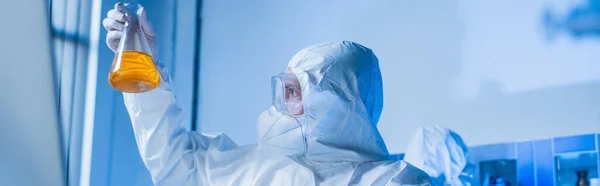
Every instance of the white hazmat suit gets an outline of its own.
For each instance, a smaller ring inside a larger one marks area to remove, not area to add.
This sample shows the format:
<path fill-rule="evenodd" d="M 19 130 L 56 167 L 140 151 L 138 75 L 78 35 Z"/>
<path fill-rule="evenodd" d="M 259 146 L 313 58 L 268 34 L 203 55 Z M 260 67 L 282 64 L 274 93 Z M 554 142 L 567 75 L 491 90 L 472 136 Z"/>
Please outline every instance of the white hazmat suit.
<path fill-rule="evenodd" d="M 431 178 L 434 185 L 466 186 L 471 185 L 471 181 L 475 167 L 474 165 L 469 163 L 468 148 L 460 136 L 453 131 L 439 126 L 426 126 L 418 129 L 416 133 L 412 137 L 405 154 L 404 160 L 427 173 Z"/>
<path fill-rule="evenodd" d="M 261 185 L 430 185 L 429 175 L 403 161 L 391 161 L 385 145 L 376 127 L 383 107 L 383 95 L 381 75 L 377 58 L 371 50 L 353 42 L 339 42 L 314 45 L 302 50 L 295 55 L 288 65 L 288 72 L 297 78 L 301 93 L 301 100 L 287 106 L 288 111 L 298 114 L 293 116 L 287 112 L 281 112 L 273 107 L 261 114 L 257 121 L 258 137 L 258 144 L 238 147 L 230 138 L 223 134 L 203 134 L 193 131 L 188 131 L 182 125 L 181 110 L 178 106 L 170 85 L 170 78 L 165 69 L 160 67 L 162 81 L 158 88 L 145 93 L 123 93 L 126 107 L 130 116 L 140 154 L 156 185 L 178 186 L 183 185 Z M 107 36 L 107 45 L 115 51 L 123 26 L 123 6 L 119 2 L 102 23 L 109 32 Z M 154 40 L 155 36 L 149 23 L 145 18 L 145 12 L 142 8 L 141 24 L 148 40 Z M 150 46 L 154 53 L 157 46 Z M 244 126 L 250 123 L 239 123 Z"/>
<path fill-rule="evenodd" d="M 289 63 L 290 70 L 299 78 L 304 104 L 304 115 L 295 117 L 279 112 L 272 108 L 260 115 L 258 122 L 259 144 L 239 147 L 224 134 L 201 134 L 194 131 L 188 131 L 181 126 L 180 109 L 176 104 L 174 95 L 169 86 L 169 79 L 164 70 L 162 72 L 164 82 L 157 89 L 144 93 L 124 93 L 125 104 L 129 113 L 142 159 L 149 170 L 156 185 L 430 185 L 429 176 L 422 171 L 402 161 L 391 161 L 384 143 L 376 127 L 383 106 L 382 83 L 377 59 L 370 49 L 351 42 L 338 42 L 311 46 L 299 52 Z"/>

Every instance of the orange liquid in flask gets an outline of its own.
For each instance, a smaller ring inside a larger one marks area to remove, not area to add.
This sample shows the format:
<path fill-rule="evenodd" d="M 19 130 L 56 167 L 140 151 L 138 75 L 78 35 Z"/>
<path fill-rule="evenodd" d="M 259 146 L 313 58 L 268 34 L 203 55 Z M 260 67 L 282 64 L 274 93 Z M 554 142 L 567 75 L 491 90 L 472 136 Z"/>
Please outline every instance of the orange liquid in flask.
<path fill-rule="evenodd" d="M 109 76 L 109 83 L 113 88 L 122 92 L 133 93 L 137 93 L 149 91 L 157 87 L 160 82 L 160 76 L 153 62 L 152 56 L 146 53 L 134 51 L 125 51 L 116 55 L 115 56 Z"/>

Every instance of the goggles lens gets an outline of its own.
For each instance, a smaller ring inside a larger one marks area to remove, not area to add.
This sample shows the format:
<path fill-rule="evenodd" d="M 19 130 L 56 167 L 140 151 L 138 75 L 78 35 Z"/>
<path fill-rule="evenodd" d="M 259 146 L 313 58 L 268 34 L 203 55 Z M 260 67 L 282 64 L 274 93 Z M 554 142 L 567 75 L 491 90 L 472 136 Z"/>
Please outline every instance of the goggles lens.
<path fill-rule="evenodd" d="M 303 109 L 300 85 L 295 75 L 291 73 L 283 73 L 276 76 L 272 77 L 271 81 L 272 95 L 272 104 L 275 109 L 280 112 L 284 112 L 295 116 L 303 114 Z"/>

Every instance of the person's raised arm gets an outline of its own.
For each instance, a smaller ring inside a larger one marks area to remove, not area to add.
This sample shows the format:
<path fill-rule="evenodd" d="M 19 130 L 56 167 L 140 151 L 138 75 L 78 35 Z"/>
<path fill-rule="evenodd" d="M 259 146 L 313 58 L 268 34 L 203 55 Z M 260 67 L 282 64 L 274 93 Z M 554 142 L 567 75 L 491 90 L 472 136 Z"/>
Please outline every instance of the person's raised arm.
<path fill-rule="evenodd" d="M 206 183 L 205 161 L 207 148 L 215 146 L 226 146 L 235 147 L 235 144 L 223 143 L 222 137 L 217 135 L 202 135 L 193 131 L 189 131 L 182 126 L 181 109 L 176 103 L 175 97 L 170 85 L 170 77 L 166 69 L 156 62 L 161 78 L 161 83 L 156 89 L 141 93 L 123 93 L 125 105 L 131 120 L 133 129 L 140 154 L 156 185 L 177 185 L 200 184 Z M 114 9 L 108 12 L 107 18 L 103 20 L 103 24 L 108 32 L 106 40 L 108 46 L 116 53 L 124 26 L 126 9 L 122 3 L 117 3 Z M 139 20 L 153 55 L 156 51 L 155 33 L 145 15 L 145 9 L 141 8 Z"/>

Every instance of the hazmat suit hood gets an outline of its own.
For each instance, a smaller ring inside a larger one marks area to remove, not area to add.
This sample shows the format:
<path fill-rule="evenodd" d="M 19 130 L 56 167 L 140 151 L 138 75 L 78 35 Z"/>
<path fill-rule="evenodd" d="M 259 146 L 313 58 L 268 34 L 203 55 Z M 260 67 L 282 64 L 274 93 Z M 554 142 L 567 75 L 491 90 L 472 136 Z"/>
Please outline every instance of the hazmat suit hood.
<path fill-rule="evenodd" d="M 277 112 L 272 108 L 261 115 L 258 125 L 259 145 L 275 147 L 283 150 L 279 151 L 269 150 L 269 152 L 281 152 L 287 155 L 301 155 L 310 162 L 339 163 L 349 162 L 358 163 L 388 159 L 389 155 L 382 138 L 376 126 L 380 117 L 383 106 L 383 99 L 382 80 L 378 60 L 372 50 L 356 43 L 344 41 L 340 42 L 319 44 L 310 46 L 298 52 L 289 62 L 288 70 L 296 75 L 300 83 L 302 98 L 304 106 L 304 114 L 296 117 L 288 116 Z"/>
<path fill-rule="evenodd" d="M 426 126 L 418 129 L 411 139 L 405 155 L 404 160 L 414 166 L 426 172 L 431 178 L 435 185 L 450 185 L 454 186 L 463 185 L 471 185 L 470 183 L 473 173 L 475 167 L 469 161 L 468 148 L 460 136 L 453 131 L 439 126 Z"/>

